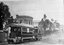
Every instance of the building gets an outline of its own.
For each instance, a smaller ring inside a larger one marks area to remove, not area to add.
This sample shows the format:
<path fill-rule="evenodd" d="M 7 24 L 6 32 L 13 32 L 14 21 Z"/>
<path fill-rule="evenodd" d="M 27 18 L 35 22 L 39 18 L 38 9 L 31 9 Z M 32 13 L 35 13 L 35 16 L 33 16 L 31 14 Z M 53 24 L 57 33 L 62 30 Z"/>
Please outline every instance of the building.
<path fill-rule="evenodd" d="M 33 23 L 33 24 L 36 28 L 37 25 L 38 28 L 39 21 L 38 20 L 34 20 Z"/>
<path fill-rule="evenodd" d="M 17 15 L 16 14 L 16 19 L 13 21 L 19 23 L 23 23 L 32 25 L 33 23 L 33 17 L 28 16 L 24 15 L 21 16 Z"/>

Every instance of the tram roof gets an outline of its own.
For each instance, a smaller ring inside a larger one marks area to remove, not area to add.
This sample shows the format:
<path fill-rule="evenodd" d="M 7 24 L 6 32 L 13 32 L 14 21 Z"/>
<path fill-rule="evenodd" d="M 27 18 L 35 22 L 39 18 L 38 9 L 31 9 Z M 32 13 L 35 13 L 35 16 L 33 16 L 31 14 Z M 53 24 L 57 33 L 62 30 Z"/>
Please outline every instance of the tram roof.
<path fill-rule="evenodd" d="M 34 26 L 32 25 L 27 24 L 23 23 L 19 24 L 13 23 L 9 26 L 18 27 L 27 27 L 34 28 Z"/>

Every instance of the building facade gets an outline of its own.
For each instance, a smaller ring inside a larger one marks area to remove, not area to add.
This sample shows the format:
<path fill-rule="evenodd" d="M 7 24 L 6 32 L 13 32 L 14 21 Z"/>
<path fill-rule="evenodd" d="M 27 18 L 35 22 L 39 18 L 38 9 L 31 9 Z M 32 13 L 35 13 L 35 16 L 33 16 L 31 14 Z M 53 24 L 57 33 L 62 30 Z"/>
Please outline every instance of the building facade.
<path fill-rule="evenodd" d="M 33 23 L 33 18 L 29 16 L 23 16 L 25 15 L 22 16 L 16 15 L 16 19 L 14 21 L 18 23 L 23 23 L 32 25 Z"/>
<path fill-rule="evenodd" d="M 39 22 L 40 21 L 37 20 L 33 21 L 33 25 L 36 27 L 37 26 L 38 27 Z"/>

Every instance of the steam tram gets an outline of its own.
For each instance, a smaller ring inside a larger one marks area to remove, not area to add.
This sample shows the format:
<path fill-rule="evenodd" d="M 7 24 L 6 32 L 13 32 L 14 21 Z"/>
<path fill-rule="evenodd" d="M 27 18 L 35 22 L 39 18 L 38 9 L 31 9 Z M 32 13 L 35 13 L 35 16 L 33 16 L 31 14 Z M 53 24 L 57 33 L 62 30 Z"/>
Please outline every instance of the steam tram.
<path fill-rule="evenodd" d="M 22 42 L 26 39 L 39 40 L 41 39 L 41 34 L 40 36 L 38 28 L 35 28 L 34 26 L 26 24 L 20 23 L 22 24 L 12 24 L 9 26 L 10 28 L 8 35 L 8 40 L 7 38 L 8 42 L 17 43 Z"/>

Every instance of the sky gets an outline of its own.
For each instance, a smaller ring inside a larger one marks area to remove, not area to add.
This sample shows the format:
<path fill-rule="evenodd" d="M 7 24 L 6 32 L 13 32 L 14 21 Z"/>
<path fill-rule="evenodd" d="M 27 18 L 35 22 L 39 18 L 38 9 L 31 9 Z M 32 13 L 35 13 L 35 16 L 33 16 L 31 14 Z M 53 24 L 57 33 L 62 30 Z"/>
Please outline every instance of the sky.
<path fill-rule="evenodd" d="M 20 15 L 25 15 L 32 16 L 34 20 L 41 20 L 42 19 L 44 14 L 46 14 L 48 19 L 52 19 L 53 17 L 53 19 L 59 21 L 62 25 L 64 23 L 63 19 L 64 21 L 64 17 L 63 13 L 64 15 L 63 10 L 64 10 L 63 6 L 64 2 L 63 4 L 64 1 L 62 0 L 17 0 L 19 1 L 15 0 L 17 1 L 11 1 L 13 0 L 9 1 L 11 0 L 7 1 L 2 1 L 9 6 L 10 10 L 12 16 L 14 16 L 14 19 L 17 14 Z"/>

